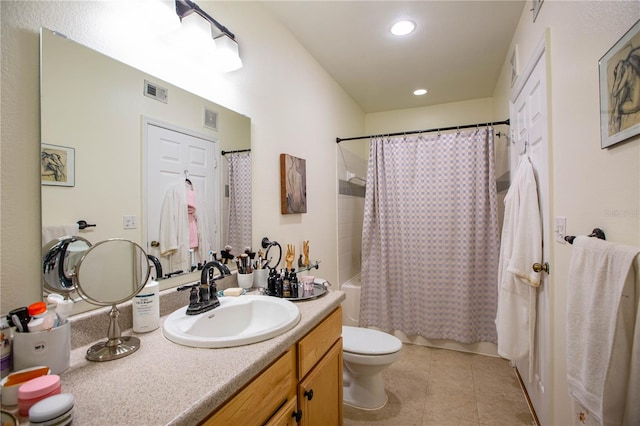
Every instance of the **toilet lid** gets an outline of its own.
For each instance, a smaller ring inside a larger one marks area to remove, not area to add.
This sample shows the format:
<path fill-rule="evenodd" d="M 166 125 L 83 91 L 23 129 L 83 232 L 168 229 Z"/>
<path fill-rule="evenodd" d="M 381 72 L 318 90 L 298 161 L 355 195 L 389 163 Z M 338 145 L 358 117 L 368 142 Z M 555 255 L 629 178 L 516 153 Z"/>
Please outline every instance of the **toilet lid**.
<path fill-rule="evenodd" d="M 343 347 L 343 351 L 366 355 L 380 355 L 393 353 L 399 351 L 402 347 L 402 342 L 397 338 L 387 333 L 372 329 L 347 326 L 342 326 Z"/>

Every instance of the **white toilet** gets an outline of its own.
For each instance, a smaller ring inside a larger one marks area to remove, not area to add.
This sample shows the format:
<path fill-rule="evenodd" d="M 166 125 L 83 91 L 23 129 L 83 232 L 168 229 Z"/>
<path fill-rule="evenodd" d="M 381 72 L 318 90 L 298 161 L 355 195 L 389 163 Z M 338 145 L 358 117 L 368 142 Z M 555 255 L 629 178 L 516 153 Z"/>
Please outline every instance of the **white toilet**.
<path fill-rule="evenodd" d="M 377 330 L 348 326 L 342 326 L 343 348 L 343 402 L 356 408 L 372 410 L 382 408 L 387 402 L 382 373 L 389 366 L 400 358 L 400 351 L 402 347 L 402 342 L 394 336 Z"/>

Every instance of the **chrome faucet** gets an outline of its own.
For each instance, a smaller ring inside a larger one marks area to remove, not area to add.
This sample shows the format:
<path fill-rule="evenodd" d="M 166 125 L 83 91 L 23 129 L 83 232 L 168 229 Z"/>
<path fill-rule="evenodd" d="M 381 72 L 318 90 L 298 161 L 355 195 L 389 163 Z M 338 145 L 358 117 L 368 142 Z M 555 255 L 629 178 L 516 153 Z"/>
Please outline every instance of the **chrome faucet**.
<path fill-rule="evenodd" d="M 230 270 L 224 265 L 218 261 L 210 261 L 203 266 L 200 283 L 178 287 L 178 291 L 190 289 L 190 302 L 186 312 L 187 315 L 197 315 L 211 310 L 221 305 L 217 295 L 217 289 L 215 284 L 213 268 L 218 269 L 222 277 L 231 275 Z"/>

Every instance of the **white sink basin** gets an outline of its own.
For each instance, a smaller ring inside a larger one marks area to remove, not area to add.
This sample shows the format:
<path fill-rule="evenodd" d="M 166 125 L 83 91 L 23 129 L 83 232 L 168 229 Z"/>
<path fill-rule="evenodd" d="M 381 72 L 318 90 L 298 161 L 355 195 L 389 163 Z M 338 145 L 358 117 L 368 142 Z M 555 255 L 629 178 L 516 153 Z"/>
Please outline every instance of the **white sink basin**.
<path fill-rule="evenodd" d="M 219 297 L 221 305 L 213 310 L 197 315 L 186 315 L 186 306 L 175 311 L 165 319 L 163 327 L 163 335 L 172 342 L 191 347 L 212 348 L 218 348 L 239 346 L 254 343 L 273 338 L 291 329 L 298 323 L 300 316 L 298 307 L 290 301 L 274 297 L 254 295 L 244 295 L 237 297 Z"/>

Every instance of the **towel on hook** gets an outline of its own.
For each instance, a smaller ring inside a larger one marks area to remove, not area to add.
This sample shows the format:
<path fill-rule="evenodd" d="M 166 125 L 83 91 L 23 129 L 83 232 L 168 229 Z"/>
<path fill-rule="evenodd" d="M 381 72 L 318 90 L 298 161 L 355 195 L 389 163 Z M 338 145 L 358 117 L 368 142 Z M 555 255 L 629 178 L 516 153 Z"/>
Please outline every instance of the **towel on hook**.
<path fill-rule="evenodd" d="M 567 287 L 567 379 L 571 396 L 604 425 L 640 425 L 640 319 L 638 315 L 638 273 L 633 261 L 640 252 L 640 248 L 626 246 L 580 235 L 574 240 Z"/>
<path fill-rule="evenodd" d="M 66 236 L 77 235 L 79 230 L 79 227 L 77 223 L 72 224 L 56 225 L 42 225 L 42 238 L 41 242 L 43 247 L 48 243 L 53 240 Z"/>

